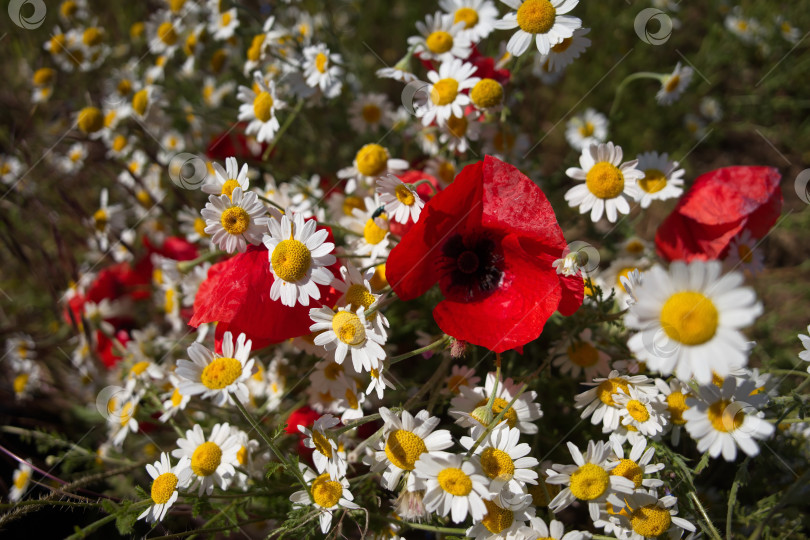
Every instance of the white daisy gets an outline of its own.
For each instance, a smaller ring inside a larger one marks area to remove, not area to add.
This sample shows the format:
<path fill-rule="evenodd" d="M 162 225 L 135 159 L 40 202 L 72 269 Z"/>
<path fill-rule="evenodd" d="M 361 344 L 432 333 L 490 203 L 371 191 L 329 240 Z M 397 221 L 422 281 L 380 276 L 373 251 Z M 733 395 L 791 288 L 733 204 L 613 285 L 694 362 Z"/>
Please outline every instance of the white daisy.
<path fill-rule="evenodd" d="M 376 392 L 378 399 L 383 399 L 385 390 L 386 388 L 395 389 L 396 387 L 394 383 L 388 378 L 388 366 L 381 362 L 378 367 L 370 369 L 370 382 L 365 392 L 366 394 L 370 395 L 372 391 Z"/>
<path fill-rule="evenodd" d="M 514 56 L 520 56 L 528 49 L 533 38 L 541 55 L 548 55 L 552 47 L 566 38 L 572 37 L 574 31 L 582 26 L 581 19 L 566 14 L 573 10 L 577 5 L 579 0 L 500 0 L 505 4 L 517 11 L 507 13 L 503 18 L 495 23 L 496 28 L 504 30 L 519 28 L 512 36 L 507 44 L 507 51 Z"/>
<path fill-rule="evenodd" d="M 348 306 L 353 311 L 362 306 L 366 311 L 383 296 L 373 293 L 370 281 L 374 278 L 375 270 L 371 267 L 362 274 L 350 261 L 340 268 L 342 280 L 336 279 L 331 283 L 332 287 L 343 293 L 337 301 L 335 306 Z M 372 323 L 375 329 L 381 336 L 386 337 L 389 324 L 388 319 L 378 310 L 373 313 Z"/>
<path fill-rule="evenodd" d="M 438 70 L 428 72 L 427 77 L 430 82 L 424 97 L 424 103 L 420 103 L 415 110 L 416 117 L 420 117 L 424 126 L 430 126 L 434 121 L 438 124 L 443 124 L 453 115 L 460 118 L 464 113 L 464 109 L 471 101 L 469 95 L 462 92 L 474 87 L 480 78 L 473 76 L 477 69 L 474 65 L 464 62 L 457 58 L 441 63 Z"/>
<path fill-rule="evenodd" d="M 588 108 L 582 115 L 572 117 L 566 124 L 566 139 L 571 147 L 580 152 L 592 144 L 604 143 L 607 137 L 608 121 L 606 116 L 592 108 Z"/>
<path fill-rule="evenodd" d="M 565 199 L 571 207 L 579 207 L 580 213 L 584 213 L 590 210 L 590 218 L 595 223 L 599 221 L 604 212 L 611 223 L 616 222 L 618 213 L 627 214 L 631 211 L 627 200 L 637 199 L 639 189 L 635 183 L 645 175 L 636 168 L 637 160 L 622 162 L 623 153 L 621 147 L 609 142 L 604 144 L 593 144 L 584 149 L 580 157 L 581 168 L 573 167 L 567 169 L 566 173 L 570 178 L 582 182 L 566 192 Z"/>
<path fill-rule="evenodd" d="M 206 222 L 205 233 L 211 236 L 211 243 L 228 253 L 245 252 L 248 244 L 257 245 L 262 241 L 262 236 L 266 230 L 266 216 L 267 210 L 254 192 L 244 192 L 238 187 L 233 190 L 231 195 L 209 196 L 209 201 L 200 213 Z M 269 222 L 274 224 L 274 219 Z"/>
<path fill-rule="evenodd" d="M 684 382 L 694 376 L 700 384 L 709 384 L 713 371 L 722 377 L 727 375 L 734 369 L 746 366 L 749 348 L 748 343 L 739 330 L 753 323 L 763 310 L 752 289 L 742 286 L 743 274 L 734 272 L 721 276 L 721 263 L 717 261 L 694 261 L 689 264 L 677 261 L 672 263 L 668 272 L 657 265 L 644 273 L 644 280 L 637 290 L 638 302 L 630 307 L 625 319 L 626 327 L 640 331 L 629 338 L 628 346 L 638 359 L 647 362 L 648 367 L 665 375 L 673 373 Z"/>
<path fill-rule="evenodd" d="M 657 391 L 648 377 L 644 375 L 620 375 L 618 371 L 612 370 L 607 378 L 598 378 L 584 385 L 594 387 L 575 396 L 575 408 L 584 409 L 580 417 L 584 419 L 590 416 L 592 425 L 603 424 L 603 432 L 607 433 L 619 427 L 620 423 L 620 414 L 619 407 L 613 396 L 620 391 L 628 393 L 631 386 L 647 394 L 655 395 Z"/>
<path fill-rule="evenodd" d="M 191 460 L 184 462 L 192 474 L 192 487 L 199 484 L 199 496 L 205 491 L 209 496 L 213 491 L 215 485 L 224 490 L 228 488 L 236 472 L 234 467 L 238 464 L 237 456 L 240 446 L 237 438 L 232 432 L 228 423 L 213 425 L 209 440 L 206 440 L 201 425 L 195 424 L 192 430 L 187 430 L 186 437 L 177 440 L 178 448 L 172 451 L 172 456 L 181 459 L 185 457 Z M 185 469 L 177 472 L 178 477 L 183 474 Z"/>
<path fill-rule="evenodd" d="M 213 39 L 223 41 L 229 40 L 234 34 L 239 25 L 238 13 L 235 7 L 223 12 L 215 11 L 211 12 L 208 25 L 208 32 L 212 35 Z"/>
<path fill-rule="evenodd" d="M 333 479 L 346 475 L 346 466 L 345 455 L 339 451 L 337 443 L 331 436 L 326 434 L 326 430 L 330 429 L 338 425 L 340 421 L 330 414 L 326 414 L 315 421 L 310 430 L 302 425 L 298 426 L 299 431 L 306 436 L 303 440 L 304 446 L 314 449 L 312 457 L 318 473 L 328 472 Z"/>
<path fill-rule="evenodd" d="M 417 222 L 424 204 L 413 185 L 404 183 L 397 177 L 393 175 L 387 175 L 376 180 L 376 192 L 379 196 L 381 203 L 385 205 L 385 213 L 393 220 L 400 223 L 407 223 L 410 219 L 413 223 Z"/>
<path fill-rule="evenodd" d="M 280 299 L 283 305 L 292 307 L 298 304 L 308 306 L 310 299 L 319 300 L 321 296 L 319 285 L 328 285 L 334 280 L 334 275 L 327 267 L 335 263 L 336 259 L 332 253 L 335 244 L 325 241 L 330 233 L 325 229 L 317 230 L 317 222 L 313 219 L 306 220 L 302 214 L 288 210 L 279 223 L 276 219 L 268 221 L 270 232 L 264 235 L 263 241 L 268 250 L 270 268 L 274 278 L 270 291 L 270 298 L 275 301 Z"/>
<path fill-rule="evenodd" d="M 672 430 L 671 439 L 673 444 L 678 446 L 682 429 L 686 422 L 682 414 L 687 410 L 686 399 L 692 396 L 692 389 L 685 383 L 673 377 L 668 383 L 661 379 L 655 379 L 656 386 L 660 392 L 659 397 L 666 405 L 669 418 L 669 424 Z"/>
<path fill-rule="evenodd" d="M 667 153 L 659 154 L 653 151 L 637 155 L 638 163 L 637 168 L 644 173 L 644 177 L 638 180 L 639 193 L 640 197 L 639 201 L 642 208 L 648 208 L 652 200 L 664 200 L 679 197 L 683 192 L 683 182 L 684 169 L 679 167 L 679 161 L 670 161 Z"/>
<path fill-rule="evenodd" d="M 469 141 L 478 141 L 482 123 L 478 121 L 474 112 L 459 117 L 452 114 L 444 124 L 440 125 L 440 132 L 439 141 L 447 147 L 450 151 L 458 153 L 465 153 L 470 147 Z"/>
<path fill-rule="evenodd" d="M 755 408 L 762 405 L 767 398 L 762 394 L 754 394 L 756 384 L 750 381 L 744 381 L 731 376 L 724 380 L 722 388 L 712 385 L 701 386 L 697 396 L 686 399 L 689 408 L 682 414 L 686 424 L 686 429 L 690 436 L 697 441 L 697 450 L 702 453 L 708 451 L 713 458 L 722 454 L 725 461 L 735 461 L 738 445 L 748 456 L 756 456 L 760 451 L 754 439 L 766 439 L 773 435 L 775 426 L 763 419 Z"/>
<path fill-rule="evenodd" d="M 480 381 L 480 377 L 475 376 L 475 370 L 467 366 L 453 365 L 450 374 L 446 380 L 446 386 L 443 392 L 455 394 L 456 395 L 460 393 L 462 387 L 472 387 Z M 433 342 L 432 336 L 429 342 Z"/>
<path fill-rule="evenodd" d="M 640 392 L 634 388 L 630 387 L 627 394 L 621 389 L 612 397 L 619 408 L 620 420 L 623 426 L 634 429 L 648 437 L 654 437 L 662 433 L 668 422 L 664 414 L 665 406 L 656 396 Z"/>
<path fill-rule="evenodd" d="M 235 157 L 228 157 L 226 160 L 226 167 L 224 168 L 218 163 L 212 163 L 215 174 L 208 176 L 208 180 L 200 189 L 205 193 L 219 196 L 226 195 L 230 198 L 232 196 L 234 189 L 238 187 L 242 189 L 243 193 L 249 191 L 248 164 L 245 162 L 240 170 Z"/>
<path fill-rule="evenodd" d="M 611 459 L 615 458 L 616 464 L 611 470 L 611 475 L 622 476 L 632 481 L 636 489 L 646 488 L 648 489 L 660 487 L 665 483 L 661 480 L 653 478 L 645 478 L 645 475 L 654 474 L 664 469 L 664 463 L 650 464 L 656 450 L 651 445 L 648 449 L 646 438 L 633 443 L 629 456 L 625 457 L 623 446 L 619 444 L 612 444 L 614 455 Z"/>
<path fill-rule="evenodd" d="M 679 61 L 671 74 L 664 76 L 661 80 L 661 87 L 656 95 L 657 102 L 662 105 L 669 105 L 678 100 L 690 83 L 692 79 L 694 71 L 691 67 L 686 66 L 682 67 Z"/>
<path fill-rule="evenodd" d="M 440 0 L 439 5 L 446 13 L 452 14 L 454 23 L 464 23 L 460 33 L 461 37 L 465 37 L 470 41 L 476 43 L 487 37 L 495 28 L 495 24 L 499 15 L 497 8 L 490 0 Z"/>
<path fill-rule="evenodd" d="M 469 513 L 474 521 L 481 521 L 488 511 L 483 499 L 492 497 L 487 487 L 488 480 L 483 476 L 477 456 L 465 462 L 463 455 L 444 453 L 440 455 L 423 455 L 416 461 L 414 471 L 425 483 L 424 505 L 428 512 L 433 512 L 442 517 L 449 515 L 454 523 L 462 523 Z"/>
<path fill-rule="evenodd" d="M 319 520 L 322 533 L 326 534 L 330 529 L 333 512 L 339 508 L 350 509 L 356 509 L 361 508 L 353 502 L 353 496 L 349 490 L 349 481 L 344 477 L 336 478 L 330 476 L 327 471 L 317 476 L 307 465 L 298 464 L 309 487 L 307 491 L 297 491 L 289 497 L 295 508 L 313 506 L 319 512 Z"/>
<path fill-rule="evenodd" d="M 365 94 L 359 94 L 350 106 L 348 110 L 350 126 L 359 134 L 363 134 L 377 131 L 381 128 L 389 128 L 392 122 L 392 109 L 391 104 L 385 94 L 373 93 L 367 93 Z"/>
<path fill-rule="evenodd" d="M 128 434 L 138 432 L 139 426 L 136 416 L 139 411 L 139 404 L 143 391 L 130 396 L 120 402 L 115 404 L 112 413 L 108 418 L 110 425 L 112 436 L 112 443 L 115 447 L 120 449 Z"/>
<path fill-rule="evenodd" d="M 754 276 L 760 273 L 764 270 L 764 254 L 762 249 L 756 249 L 758 240 L 752 236 L 750 230 L 746 229 L 733 239 L 729 245 L 727 254 L 724 264 L 732 270 L 740 270 L 747 276 Z"/>
<path fill-rule="evenodd" d="M 574 31 L 572 36 L 564 39 L 552 47 L 545 59 L 548 63 L 548 71 L 554 73 L 561 72 L 584 52 L 591 44 L 591 40 L 585 36 L 590 32 L 590 28 L 579 28 Z"/>
<path fill-rule="evenodd" d="M 364 201 L 364 209 L 358 208 L 352 209 L 352 220 L 347 224 L 349 229 L 359 237 L 350 247 L 352 253 L 359 255 L 368 255 L 368 264 L 376 263 L 380 259 L 387 257 L 389 250 L 390 233 L 388 216 L 378 195 L 375 194 L 374 198 L 366 197 Z"/>
<path fill-rule="evenodd" d="M 592 537 L 589 532 L 572 531 L 565 533 L 563 523 L 554 519 L 547 525 L 543 519 L 539 517 L 534 517 L 529 519 L 529 526 L 522 529 L 520 531 L 524 538 L 541 538 L 553 540 L 586 540 Z"/>
<path fill-rule="evenodd" d="M 371 470 L 376 473 L 383 471 L 381 483 L 388 490 L 396 491 L 403 474 L 407 475 L 406 487 L 408 491 L 421 490 L 425 487 L 414 474 L 410 474 L 418 460 L 424 455 L 442 455 L 444 450 L 452 446 L 453 441 L 449 431 L 434 429 L 440 424 L 440 418 L 431 416 L 426 410 L 421 410 L 414 416 L 404 409 L 401 413 L 392 413 L 387 407 L 380 407 L 379 412 L 384 423 L 383 435 L 371 457 Z"/>
<path fill-rule="evenodd" d="M 125 218 L 122 204 L 109 205 L 109 198 L 108 191 L 105 187 L 101 192 L 100 197 L 100 208 L 94 212 L 90 224 L 94 230 L 95 236 L 99 244 L 99 248 L 103 251 L 109 250 L 109 237 L 124 228 Z"/>
<path fill-rule="evenodd" d="M 30 483 L 33 470 L 31 466 L 27 463 L 21 463 L 13 474 L 13 483 L 8 496 L 10 501 L 13 502 L 20 501 L 27 491 Z"/>
<path fill-rule="evenodd" d="M 178 360 L 176 372 L 180 380 L 178 388 L 181 394 L 185 396 L 201 395 L 203 399 L 212 398 L 215 404 L 220 406 L 233 403 L 232 394 L 242 403 L 248 402 L 249 393 L 245 383 L 251 374 L 254 360 L 248 359 L 253 341 L 247 339 L 245 334 L 239 334 L 234 348 L 233 336 L 231 332 L 225 332 L 222 342 L 222 356 L 218 355 L 199 343 L 193 343 L 187 350 L 190 360 Z"/>
<path fill-rule="evenodd" d="M 191 396 L 182 394 L 179 389 L 180 380 L 173 372 L 168 378 L 172 388 L 162 396 L 163 414 L 159 417 L 159 421 L 164 423 L 175 415 L 179 411 L 184 410 L 190 401 Z"/>
<path fill-rule="evenodd" d="M 280 127 L 276 114 L 277 110 L 283 107 L 284 103 L 277 98 L 275 84 L 272 80 L 266 80 L 257 70 L 254 74 L 254 89 L 243 86 L 239 87 L 237 97 L 242 103 L 239 108 L 238 120 L 249 122 L 245 132 L 248 135 L 256 134 L 256 138 L 259 143 L 272 141 L 273 137 Z"/>
<path fill-rule="evenodd" d="M 22 170 L 22 162 L 17 157 L 10 155 L 0 154 L 0 181 L 7 185 L 11 185 L 17 181 Z"/>
<path fill-rule="evenodd" d="M 307 47 L 303 50 L 304 59 L 303 64 L 304 75 L 307 85 L 314 88 L 319 88 L 326 98 L 335 98 L 340 93 L 342 86 L 340 78 L 344 70 L 338 65 L 343 61 L 339 54 L 331 53 L 325 44 L 320 44 Z"/>
<path fill-rule="evenodd" d="M 146 465 L 147 472 L 153 480 L 151 485 L 150 494 L 153 504 L 137 517 L 140 519 L 147 519 L 150 523 L 160 521 L 164 518 L 169 509 L 177 499 L 179 494 L 177 490 L 186 488 L 191 479 L 190 458 L 182 457 L 176 466 L 172 467 L 168 453 L 162 452 L 159 461 Z"/>
<path fill-rule="evenodd" d="M 364 307 L 360 307 L 354 312 L 347 308 L 339 308 L 337 312 L 326 306 L 310 309 L 310 317 L 314 323 L 310 327 L 310 332 L 321 332 L 314 338 L 314 345 L 322 346 L 329 350 L 335 349 L 335 361 L 341 365 L 349 351 L 355 371 L 361 373 L 378 367 L 379 363 L 386 357 L 382 346 L 385 342 L 385 338 L 376 332 L 364 315 Z"/>
<path fill-rule="evenodd" d="M 617 506 L 623 506 L 623 501 L 617 497 L 617 493 L 628 494 L 634 492 L 634 482 L 622 476 L 611 476 L 610 472 L 616 465 L 609 462 L 610 448 L 606 443 L 589 441 L 587 450 L 584 456 L 573 443 L 568 441 L 567 445 L 576 465 L 553 464 L 546 472 L 548 476 L 546 483 L 567 486 L 549 503 L 549 509 L 556 513 L 567 507 L 576 500 L 582 501 L 588 505 L 590 515 L 593 520 L 598 519 L 600 513 L 599 504 L 606 501 Z"/>
<path fill-rule="evenodd" d="M 574 339 L 568 340 L 568 344 L 561 348 L 566 351 L 551 362 L 553 366 L 560 367 L 560 372 L 578 379 L 584 372 L 584 379 L 590 380 L 596 377 L 609 375 L 610 369 L 608 362 L 611 357 L 600 348 L 595 345 L 592 339 L 592 329 L 586 328 Z"/>
<path fill-rule="evenodd" d="M 420 21 L 415 22 L 417 29 L 421 35 L 408 37 L 408 44 L 421 59 L 447 62 L 455 58 L 466 59 L 470 54 L 470 41 L 462 31 L 466 23 L 459 21 L 454 21 L 454 15 L 437 12 L 433 15 L 427 14 L 424 22 Z"/>
<path fill-rule="evenodd" d="M 342 179 L 349 179 L 345 188 L 345 193 L 350 194 L 355 192 L 359 187 L 368 185 L 376 179 L 383 176 L 406 170 L 409 162 L 401 159 L 391 159 L 388 150 L 379 144 L 371 143 L 363 146 L 356 154 L 352 166 L 338 171 L 338 177 Z"/>
<path fill-rule="evenodd" d="M 805 350 L 799 353 L 798 356 L 801 360 L 806 362 L 810 362 L 810 336 L 801 334 L 797 335 L 805 349 Z M 810 335 L 810 326 L 809 324 L 807 330 Z M 808 366 L 808 373 L 810 373 L 810 366 Z"/>
<path fill-rule="evenodd" d="M 539 431 L 535 421 L 543 416 L 540 405 L 534 402 L 538 394 L 534 391 L 524 391 L 511 407 L 507 408 L 510 402 L 516 395 L 521 386 L 514 383 L 510 377 L 503 381 L 499 381 L 491 412 L 493 418 L 506 409 L 506 412 L 501 422 L 507 423 L 510 428 L 515 427 L 519 429 L 521 433 L 532 434 Z M 473 428 L 471 433 L 472 437 L 477 439 L 491 420 L 480 416 L 475 411 L 487 404 L 496 384 L 495 373 L 488 373 L 486 379 L 484 387 L 477 386 L 473 388 L 462 386 L 459 395 L 451 400 L 451 416 L 457 417 L 456 423 L 465 427 Z"/>
<path fill-rule="evenodd" d="M 678 499 L 670 494 L 659 499 L 653 492 L 638 491 L 624 498 L 624 510 L 616 514 L 629 533 L 620 537 L 630 540 L 645 540 L 649 538 L 660 538 L 664 534 L 666 538 L 673 539 L 681 538 L 684 530 L 692 532 L 696 530 L 695 525 L 684 519 L 677 516 L 678 511 L 675 507 Z"/>

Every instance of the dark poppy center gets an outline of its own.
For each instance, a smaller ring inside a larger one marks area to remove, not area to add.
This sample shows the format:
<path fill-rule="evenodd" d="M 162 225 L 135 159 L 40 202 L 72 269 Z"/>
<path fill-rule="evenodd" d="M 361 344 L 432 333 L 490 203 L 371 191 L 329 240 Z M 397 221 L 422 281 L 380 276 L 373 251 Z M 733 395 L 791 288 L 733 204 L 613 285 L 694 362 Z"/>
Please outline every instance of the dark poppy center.
<path fill-rule="evenodd" d="M 442 266 L 445 270 L 440 285 L 445 296 L 460 301 L 469 302 L 488 295 L 496 290 L 501 281 L 503 257 L 498 248 L 498 243 L 485 234 L 464 236 L 457 234 L 450 238 L 442 248 L 443 257 Z"/>

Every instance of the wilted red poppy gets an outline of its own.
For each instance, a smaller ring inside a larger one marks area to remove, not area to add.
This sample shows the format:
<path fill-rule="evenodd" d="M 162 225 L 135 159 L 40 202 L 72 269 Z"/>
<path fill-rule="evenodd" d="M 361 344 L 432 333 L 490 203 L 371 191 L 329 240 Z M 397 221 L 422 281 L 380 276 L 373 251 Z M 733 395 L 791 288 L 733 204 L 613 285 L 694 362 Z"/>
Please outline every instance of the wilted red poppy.
<path fill-rule="evenodd" d="M 583 284 L 580 276 L 565 277 L 557 274 L 551 263 L 562 256 L 567 245 L 550 204 L 540 188 L 514 167 L 488 155 L 484 161 L 465 167 L 450 186 L 438 194 L 425 206 L 418 222 L 391 252 L 385 269 L 388 281 L 401 300 L 409 300 L 421 296 L 437 282 L 444 298 L 433 311 L 436 322 L 444 332 L 456 338 L 499 352 L 520 347 L 539 336 L 547 319 L 556 310 L 567 316 L 576 311 L 582 303 Z"/>
<path fill-rule="evenodd" d="M 213 265 L 209 270 L 207 278 L 201 285 L 195 298 L 194 313 L 189 324 L 196 327 L 204 323 L 217 322 L 217 337 L 230 330 L 234 335 L 244 333 L 252 340 L 254 350 L 295 337 L 310 334 L 309 327 L 312 323 L 309 316 L 309 309 L 323 305 L 333 305 L 341 293 L 330 287 L 320 285 L 321 301 L 311 300 L 309 306 L 297 305 L 293 307 L 284 306 L 281 302 L 271 300 L 269 292 L 274 280 L 269 264 L 268 251 L 264 245 L 248 247 L 247 251 L 222 262 Z M 339 275 L 337 263 L 330 268 L 335 275 Z"/>
<path fill-rule="evenodd" d="M 666 260 L 711 260 L 723 258 L 730 242 L 745 230 L 749 230 L 754 238 L 761 238 L 769 231 L 781 213 L 782 195 L 779 186 L 781 176 L 775 168 L 761 166 L 738 166 L 718 169 L 701 175 L 658 229 L 656 236 L 657 251 Z"/>

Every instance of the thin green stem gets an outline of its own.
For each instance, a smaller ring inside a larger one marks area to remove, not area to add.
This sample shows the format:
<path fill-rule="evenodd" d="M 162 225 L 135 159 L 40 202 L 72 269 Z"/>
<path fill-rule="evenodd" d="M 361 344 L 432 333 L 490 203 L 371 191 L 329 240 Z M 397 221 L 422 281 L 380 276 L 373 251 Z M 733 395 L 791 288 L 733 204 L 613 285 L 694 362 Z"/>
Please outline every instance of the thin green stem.
<path fill-rule="evenodd" d="M 520 389 L 503 410 L 497 415 L 475 442 L 473 446 L 467 452 L 466 456 L 470 457 L 481 443 L 485 440 L 494 427 L 498 425 L 505 415 L 512 407 L 517 400 L 528 387 L 528 383 L 524 383 Z"/>
<path fill-rule="evenodd" d="M 741 485 L 742 477 L 747 470 L 748 463 L 750 462 L 750 456 L 746 456 L 746 457 L 737 470 L 734 480 L 729 493 L 728 506 L 726 518 L 726 540 L 732 540 L 733 536 L 732 531 L 733 513 L 737 498 L 737 494 Z"/>
<path fill-rule="evenodd" d="M 723 540 L 719 532 L 715 527 L 712 522 L 698 498 L 696 492 L 690 490 L 689 496 L 692 501 L 706 523 L 708 528 L 708 532 L 714 540 Z"/>
<path fill-rule="evenodd" d="M 423 179 L 409 185 L 415 190 L 421 185 L 426 184 L 430 187 L 432 193 L 430 194 L 434 195 L 437 193 L 436 189 L 433 185 L 431 181 L 427 179 Z"/>
<path fill-rule="evenodd" d="M 654 79 L 659 81 L 663 81 L 664 74 L 649 72 L 639 72 L 631 74 L 627 77 L 618 85 L 615 97 L 608 116 L 612 118 L 618 108 L 621 96 L 624 90 L 629 83 L 640 79 Z"/>
<path fill-rule="evenodd" d="M 213 260 L 222 255 L 224 255 L 224 252 L 217 250 L 212 250 L 190 261 L 181 261 L 177 263 L 178 270 L 182 273 L 187 273 L 193 268 L 202 263 Z"/>
<path fill-rule="evenodd" d="M 305 100 L 299 100 L 294 109 L 291 115 L 286 118 L 284 123 L 276 134 L 272 142 L 265 151 L 261 160 L 266 161 L 279 141 L 290 126 L 301 110 L 304 104 Z"/>
<path fill-rule="evenodd" d="M 416 529 L 441 533 L 454 534 L 464 536 L 466 535 L 466 529 L 446 527 L 443 527 L 431 525 L 394 520 L 390 520 L 391 523 L 398 525 L 403 525 L 413 529 Z"/>
<path fill-rule="evenodd" d="M 388 365 L 393 365 L 401 361 L 439 348 L 447 344 L 449 340 L 449 336 L 445 335 L 443 337 L 432 343 L 426 346 L 391 358 Z"/>
<path fill-rule="evenodd" d="M 257 195 L 258 198 L 262 201 L 269 204 L 283 212 L 287 211 L 286 210 L 285 208 L 268 198 L 265 197 L 261 195 Z"/>

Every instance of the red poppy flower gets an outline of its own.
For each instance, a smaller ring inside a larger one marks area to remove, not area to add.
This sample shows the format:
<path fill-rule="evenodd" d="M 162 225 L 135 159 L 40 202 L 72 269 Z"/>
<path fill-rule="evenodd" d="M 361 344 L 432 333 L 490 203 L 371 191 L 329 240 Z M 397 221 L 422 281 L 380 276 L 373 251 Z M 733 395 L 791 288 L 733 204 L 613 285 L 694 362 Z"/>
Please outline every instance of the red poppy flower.
<path fill-rule="evenodd" d="M 332 305 L 342 294 L 329 286 L 319 286 L 321 297 L 320 301 L 311 300 L 309 306 L 297 305 L 293 307 L 284 306 L 280 301 L 272 301 L 269 294 L 274 278 L 270 269 L 267 249 L 264 245 L 248 247 L 247 251 L 222 262 L 213 265 L 209 270 L 207 278 L 201 285 L 195 298 L 194 313 L 189 325 L 196 327 L 204 323 L 217 322 L 216 336 L 221 337 L 227 330 L 236 335 L 244 333 L 252 340 L 254 350 L 295 337 L 309 334 L 309 327 L 312 323 L 309 317 L 309 309 L 323 305 Z M 329 268 L 334 274 L 339 275 L 338 263 Z"/>
<path fill-rule="evenodd" d="M 211 141 L 206 149 L 206 153 L 209 158 L 214 160 L 223 161 L 228 157 L 236 157 L 239 159 L 255 159 L 262 155 L 267 147 L 267 143 L 263 143 L 251 146 L 245 133 L 247 122 L 239 122 L 226 131 L 215 136 Z"/>
<path fill-rule="evenodd" d="M 520 347 L 539 336 L 547 319 L 556 310 L 567 316 L 576 311 L 582 303 L 583 285 L 581 276 L 566 277 L 557 274 L 551 263 L 562 256 L 567 245 L 550 204 L 541 189 L 514 167 L 488 155 L 484 161 L 465 167 L 450 186 L 438 194 L 425 206 L 418 222 L 391 252 L 386 267 L 387 280 L 401 299 L 408 300 L 421 296 L 437 282 L 444 298 L 433 311 L 436 322 L 444 332 L 456 338 L 499 352 Z"/>
<path fill-rule="evenodd" d="M 730 242 L 747 228 L 755 238 L 761 238 L 769 231 L 781 213 L 782 195 L 779 186 L 781 176 L 777 170 L 769 167 L 738 166 L 718 169 L 701 175 L 658 229 L 656 236 L 657 251 L 666 260 L 711 260 L 723 258 Z"/>

